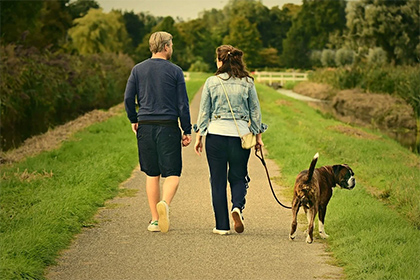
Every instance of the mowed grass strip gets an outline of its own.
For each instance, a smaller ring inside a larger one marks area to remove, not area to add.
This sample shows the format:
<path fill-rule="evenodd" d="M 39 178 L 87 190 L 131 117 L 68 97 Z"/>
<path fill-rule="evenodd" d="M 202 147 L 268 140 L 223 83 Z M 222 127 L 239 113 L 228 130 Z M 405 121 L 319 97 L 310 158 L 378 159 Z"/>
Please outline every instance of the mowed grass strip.
<path fill-rule="evenodd" d="M 298 101 L 282 96 L 274 90 L 262 85 L 257 85 L 263 113 L 263 121 L 270 125 L 263 137 L 270 158 L 274 159 L 281 169 L 280 183 L 288 188 L 281 193 L 291 200 L 295 178 L 301 170 L 308 169 L 311 160 L 315 153 L 319 152 L 320 156 L 317 167 L 344 163 L 349 164 L 355 172 L 357 183 L 354 190 L 347 190 L 336 188 L 329 204 L 325 223 L 327 233 L 331 235 L 327 242 L 339 265 L 343 266 L 348 279 L 420 279 L 420 260 L 418 256 L 420 245 L 420 199 L 420 169 L 420 156 L 415 155 L 387 137 L 380 134 L 341 123 L 315 110 L 303 102 Z"/>
<path fill-rule="evenodd" d="M 6 167 L 2 167 L 0 199 L 1 203 L 1 267 L 0 274 L 2 279 L 42 279 L 45 266 L 52 264 L 59 250 L 68 246 L 74 234 L 79 232 L 84 225 L 91 224 L 91 220 L 99 207 L 103 206 L 105 201 L 115 196 L 118 192 L 118 185 L 129 177 L 132 171 L 138 163 L 135 139 L 125 115 L 121 114 L 102 123 L 94 124 L 83 131 L 75 134 L 71 140 L 66 142 L 57 150 L 46 152 L 17 164 Z"/>
<path fill-rule="evenodd" d="M 118 115 L 103 122 L 94 124 L 76 133 L 56 150 L 45 152 L 14 164 L 1 166 L 0 211 L 0 279 L 42 279 L 45 267 L 54 263 L 59 251 L 69 246 L 74 235 L 84 227 L 89 227 L 96 222 L 92 220 L 99 207 L 104 206 L 105 201 L 117 196 L 119 184 L 129 178 L 132 171 L 138 164 L 136 140 L 125 112 L 121 111 Z M 190 80 L 186 82 L 190 100 L 211 74 L 192 73 Z"/>

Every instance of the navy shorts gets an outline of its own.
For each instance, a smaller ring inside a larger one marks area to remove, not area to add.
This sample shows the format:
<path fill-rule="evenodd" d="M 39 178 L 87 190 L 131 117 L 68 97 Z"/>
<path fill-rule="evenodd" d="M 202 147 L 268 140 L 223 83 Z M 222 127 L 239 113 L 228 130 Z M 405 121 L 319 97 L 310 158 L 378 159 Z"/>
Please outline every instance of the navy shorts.
<path fill-rule="evenodd" d="M 139 160 L 141 171 L 145 172 L 147 175 L 153 177 L 161 175 L 163 177 L 176 176 L 180 176 L 182 168 L 181 145 L 181 132 L 178 126 L 169 125 L 139 124 L 137 132 L 137 139 Z"/>

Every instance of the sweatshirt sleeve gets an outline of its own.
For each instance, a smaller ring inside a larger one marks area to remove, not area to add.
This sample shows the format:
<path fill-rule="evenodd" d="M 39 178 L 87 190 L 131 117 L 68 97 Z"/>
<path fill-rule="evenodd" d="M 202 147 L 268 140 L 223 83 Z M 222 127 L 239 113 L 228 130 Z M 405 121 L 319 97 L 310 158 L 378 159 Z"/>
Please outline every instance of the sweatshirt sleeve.
<path fill-rule="evenodd" d="M 125 111 L 126 109 L 127 116 L 131 123 L 136 123 L 138 122 L 137 118 L 136 105 L 136 92 L 137 94 L 136 85 L 136 79 L 134 73 L 134 69 L 133 69 L 128 79 L 126 86 L 124 97 Z"/>
<path fill-rule="evenodd" d="M 182 129 L 184 134 L 191 134 L 191 129 L 192 129 L 190 113 L 189 106 L 189 101 L 186 89 L 186 86 L 184 76 L 182 70 L 179 71 L 177 87 L 178 103 L 178 109 L 181 126 Z"/>

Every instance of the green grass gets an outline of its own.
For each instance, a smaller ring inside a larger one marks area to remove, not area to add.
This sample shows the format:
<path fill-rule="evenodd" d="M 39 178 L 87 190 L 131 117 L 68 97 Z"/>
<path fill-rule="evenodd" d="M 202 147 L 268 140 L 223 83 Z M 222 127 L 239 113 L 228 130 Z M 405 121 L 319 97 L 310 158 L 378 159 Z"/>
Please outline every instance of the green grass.
<path fill-rule="evenodd" d="M 326 221 L 326 230 L 331 236 L 328 242 L 329 247 L 338 261 L 343 266 L 349 279 L 420 279 L 418 252 L 420 245 L 420 199 L 420 172 L 419 168 L 420 158 L 385 136 L 343 124 L 311 108 L 303 102 L 290 99 L 263 85 L 257 85 L 263 113 L 263 121 L 269 124 L 269 130 L 262 136 L 270 157 L 274 159 L 281 168 L 280 184 L 288 187 L 286 196 L 291 197 L 295 177 L 302 169 L 307 169 L 314 154 L 319 151 L 320 157 L 317 166 L 348 163 L 356 173 L 357 187 L 352 191 L 336 189 L 329 205 Z"/>
<path fill-rule="evenodd" d="M 3 167 L 1 171 L 2 178 L 0 195 L 1 203 L 1 271 L 2 279 L 42 279 L 44 267 L 53 263 L 58 251 L 68 246 L 74 234 L 80 231 L 83 226 L 92 223 L 91 219 L 99 207 L 104 206 L 104 201 L 113 197 L 118 193 L 118 184 L 128 178 L 138 162 L 135 140 L 125 115 L 121 114 L 104 122 L 93 125 L 85 130 L 74 135 L 73 139 L 63 144 L 60 149 L 45 153 L 9 167 Z"/>
<path fill-rule="evenodd" d="M 194 72 L 190 72 L 190 80 L 186 82 L 187 91 L 190 102 L 199 89 L 203 86 L 205 80 L 213 74 L 209 73 Z"/>
<path fill-rule="evenodd" d="M 0 211 L 0 271 L 1 279 L 43 279 L 44 268 L 54 263 L 59 251 L 69 246 L 74 235 L 84 227 L 90 227 L 96 222 L 92 219 L 99 207 L 104 206 L 105 201 L 119 195 L 134 195 L 127 190 L 118 190 L 119 184 L 129 178 L 132 171 L 138 164 L 136 140 L 124 112 L 118 116 L 113 117 L 102 123 L 95 124 L 73 135 L 72 139 L 65 141 L 59 149 L 44 153 L 15 164 L 1 166 Z M 191 79 L 187 84 L 190 101 L 209 74 L 191 73 Z"/>

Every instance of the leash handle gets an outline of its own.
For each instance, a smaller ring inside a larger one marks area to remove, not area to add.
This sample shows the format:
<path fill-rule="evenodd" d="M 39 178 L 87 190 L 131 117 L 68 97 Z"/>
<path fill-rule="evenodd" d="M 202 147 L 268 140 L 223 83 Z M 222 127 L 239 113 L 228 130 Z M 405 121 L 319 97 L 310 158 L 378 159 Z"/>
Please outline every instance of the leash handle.
<path fill-rule="evenodd" d="M 265 169 L 267 176 L 270 188 L 273 195 L 278 204 L 287 209 L 292 209 L 292 207 L 286 206 L 280 202 L 275 193 L 273 189 L 271 181 L 266 163 L 264 159 L 263 151 L 262 150 L 262 145 L 259 149 L 255 149 L 255 155 L 259 158 L 263 165 Z M 261 155 L 261 156 L 258 155 L 258 151 L 260 151 Z"/>

